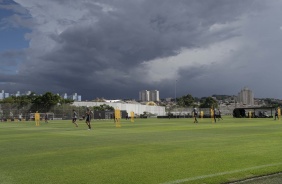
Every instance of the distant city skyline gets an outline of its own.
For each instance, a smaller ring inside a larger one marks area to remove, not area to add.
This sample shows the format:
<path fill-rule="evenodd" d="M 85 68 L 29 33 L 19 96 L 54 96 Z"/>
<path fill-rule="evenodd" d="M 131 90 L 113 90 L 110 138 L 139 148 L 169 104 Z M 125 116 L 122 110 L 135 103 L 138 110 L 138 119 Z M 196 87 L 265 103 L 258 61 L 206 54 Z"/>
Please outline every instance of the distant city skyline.
<path fill-rule="evenodd" d="M 33 92 L 30 91 L 27 91 L 23 93 L 20 93 L 20 91 L 18 91 L 15 93 L 9 93 L 4 91 L 6 90 L 2 90 L 0 93 L 0 100 L 7 98 L 11 96 L 16 96 L 16 97 L 25 95 L 29 95 Z M 78 93 L 74 93 L 71 95 L 69 95 L 66 93 L 61 94 L 61 95 L 57 93 L 54 94 L 57 94 L 63 98 L 64 99 L 70 99 L 76 101 L 82 101 L 82 96 L 77 94 Z M 37 94 L 34 92 L 36 95 L 40 95 L 42 94 Z"/>
<path fill-rule="evenodd" d="M 250 105 L 254 105 L 254 99 L 256 98 L 252 90 L 246 86 L 240 89 L 237 95 L 233 94 L 232 95 L 224 94 L 213 94 L 209 95 L 209 96 L 218 95 L 224 95 L 233 96 L 237 98 L 237 102 L 244 104 Z M 170 97 L 170 96 L 162 98 L 158 96 L 162 93 L 158 90 L 143 90 L 138 92 L 139 94 L 138 98 L 128 98 L 126 97 L 122 99 L 133 99 L 141 101 L 160 101 L 161 99 L 165 100 L 169 99 L 174 101 L 174 97 Z M 82 95 L 78 95 L 77 93 L 71 93 L 71 96 L 67 93 L 63 93 L 59 94 L 60 93 L 53 93 L 58 95 L 65 99 L 71 99 L 77 101 L 89 101 L 94 100 L 97 98 L 102 98 L 104 97 L 100 97 L 94 96 L 92 98 L 88 99 L 83 98 Z M 1 90 L 0 93 L 0 100 L 6 98 L 10 96 L 15 96 L 28 95 L 32 93 L 30 92 L 33 92 L 38 95 L 40 95 L 33 91 L 26 91 L 23 93 L 19 92 L 21 91 L 17 91 L 14 93 L 9 91 Z M 121 100 L 121 98 L 104 98 L 106 100 L 117 100 L 117 99 Z M 208 96 L 201 96 L 203 97 L 199 97 L 199 98 L 208 97 Z M 178 98 L 182 96 L 176 96 Z M 263 97 L 266 98 L 271 98 L 269 97 Z M 42 93 L 43 94 L 47 92 L 49 91 Z M 196 96 L 191 95 L 194 97 Z"/>

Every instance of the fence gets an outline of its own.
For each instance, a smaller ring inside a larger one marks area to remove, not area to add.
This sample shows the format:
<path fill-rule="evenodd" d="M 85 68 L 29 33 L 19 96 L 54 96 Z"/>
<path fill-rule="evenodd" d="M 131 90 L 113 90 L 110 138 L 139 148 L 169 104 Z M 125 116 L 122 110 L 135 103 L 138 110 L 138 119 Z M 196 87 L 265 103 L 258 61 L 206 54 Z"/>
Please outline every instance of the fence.
<path fill-rule="evenodd" d="M 175 108 L 168 110 L 170 111 L 169 113 L 176 117 L 192 117 L 193 108 L 191 107 L 187 108 L 183 108 L 179 107 L 180 108 Z M 201 110 L 203 112 L 203 116 L 206 117 L 210 117 L 210 108 L 197 108 L 198 114 L 200 117 Z M 221 108 L 220 111 L 221 111 L 221 115 L 228 115 L 232 113 L 232 111 L 224 109 Z M 215 113 L 218 114 L 218 108 Z"/>
<path fill-rule="evenodd" d="M 52 119 L 72 119 L 73 109 L 77 112 L 79 118 L 82 118 L 86 111 L 86 107 L 78 107 L 72 106 L 68 104 L 59 105 L 52 107 L 49 111 L 43 110 L 45 106 L 38 106 L 34 108 L 31 111 L 31 108 L 33 104 L 29 104 L 22 106 L 17 105 L 19 104 L 3 103 L 1 104 L 0 105 L 0 118 L 3 122 L 4 119 L 4 121 L 9 119 L 13 121 L 15 119 L 29 120 L 32 119 L 32 114 L 33 114 L 37 111 L 42 114 L 46 113 L 51 114 L 53 114 Z"/>
<path fill-rule="evenodd" d="M 140 115 L 144 112 L 148 112 L 154 114 L 158 116 L 165 116 L 171 113 L 176 116 L 184 116 L 188 117 L 192 115 L 193 108 L 176 108 L 165 111 L 165 107 L 161 106 L 152 106 L 137 104 L 131 104 L 111 103 L 85 102 L 72 105 L 68 104 L 57 105 L 51 108 L 50 110 L 46 111 L 44 105 L 33 106 L 35 104 L 28 104 L 24 105 L 7 103 L 0 103 L 0 119 L 4 120 L 7 119 L 17 119 L 21 118 L 27 120 L 31 119 L 30 117 L 31 113 L 35 113 L 37 111 L 40 113 L 54 113 L 53 119 L 72 119 L 73 109 L 77 112 L 78 119 L 82 119 L 85 114 L 87 107 L 94 112 L 93 106 L 98 106 L 104 104 L 106 104 L 118 109 L 127 111 L 129 114 L 132 110 L 136 115 Z M 231 114 L 233 113 L 233 109 L 224 108 L 220 108 L 222 115 Z M 210 108 L 198 108 L 199 115 L 202 110 L 205 115 L 210 115 Z"/>

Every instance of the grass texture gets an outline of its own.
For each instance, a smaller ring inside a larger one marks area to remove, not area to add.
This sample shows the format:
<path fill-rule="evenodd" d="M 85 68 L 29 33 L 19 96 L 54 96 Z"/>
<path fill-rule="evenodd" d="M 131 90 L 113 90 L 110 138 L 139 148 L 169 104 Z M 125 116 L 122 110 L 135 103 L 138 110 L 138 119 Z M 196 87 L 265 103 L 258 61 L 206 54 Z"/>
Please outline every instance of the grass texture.
<path fill-rule="evenodd" d="M 211 184 L 224 183 L 282 171 L 282 121 L 275 121 L 271 119 L 235 119 L 231 117 L 222 117 L 225 119 L 213 124 L 210 119 L 200 119 L 198 124 L 194 124 L 192 119 L 135 119 L 134 124 L 127 120 L 121 120 L 121 127 L 117 129 L 113 121 L 108 120 L 92 121 L 92 130 L 88 130 L 84 121 L 78 121 L 79 127 L 75 127 L 70 121 L 55 120 L 48 123 L 41 122 L 40 126 L 36 127 L 34 122 L 0 122 L 0 184 L 7 184 L 127 184 L 168 184 L 183 183 L 200 184 L 204 183 Z"/>

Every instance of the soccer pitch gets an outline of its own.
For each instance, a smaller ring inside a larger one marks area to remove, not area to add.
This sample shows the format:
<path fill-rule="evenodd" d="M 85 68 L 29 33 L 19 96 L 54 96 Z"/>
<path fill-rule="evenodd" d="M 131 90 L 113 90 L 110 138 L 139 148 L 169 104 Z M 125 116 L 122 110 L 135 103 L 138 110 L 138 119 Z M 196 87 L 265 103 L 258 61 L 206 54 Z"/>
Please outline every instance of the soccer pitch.
<path fill-rule="evenodd" d="M 190 183 L 194 184 L 203 183 L 216 184 L 229 182 L 282 171 L 282 121 L 275 121 L 271 119 L 235 119 L 231 117 L 224 117 L 218 123 L 211 123 L 211 119 L 199 119 L 199 124 L 194 124 L 192 119 L 135 119 L 134 124 L 127 120 L 121 120 L 121 128 L 116 128 L 113 121 L 92 121 L 92 130 L 88 130 L 84 121 L 78 121 L 79 127 L 75 127 L 70 121 L 55 120 L 48 123 L 41 122 L 39 127 L 35 127 L 35 122 L 0 122 L 0 184 L 51 184 L 55 183 L 70 184 L 125 184 L 129 183 L 158 184 Z"/>

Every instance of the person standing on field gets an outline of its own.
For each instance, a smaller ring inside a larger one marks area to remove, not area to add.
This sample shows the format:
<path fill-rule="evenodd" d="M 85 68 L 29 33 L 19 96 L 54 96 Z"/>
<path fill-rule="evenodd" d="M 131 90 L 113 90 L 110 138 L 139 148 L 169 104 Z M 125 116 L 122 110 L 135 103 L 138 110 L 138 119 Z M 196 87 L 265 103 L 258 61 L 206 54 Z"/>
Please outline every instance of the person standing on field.
<path fill-rule="evenodd" d="M 216 124 L 216 110 L 217 109 L 213 108 L 213 112 L 214 116 L 213 114 L 214 121 Z"/>
<path fill-rule="evenodd" d="M 76 124 L 77 117 L 77 113 L 73 108 L 73 113 L 72 124 L 73 122 L 76 126 L 77 128 L 78 126 L 77 122 Z"/>
<path fill-rule="evenodd" d="M 279 120 L 278 112 L 278 108 L 276 108 L 275 111 L 275 119 L 274 120 L 278 119 Z"/>
<path fill-rule="evenodd" d="M 196 108 L 193 109 L 194 123 L 198 123 L 197 118 L 198 112 Z"/>
<path fill-rule="evenodd" d="M 19 116 L 19 121 L 22 121 L 22 113 L 20 113 Z"/>
<path fill-rule="evenodd" d="M 37 110 L 34 116 L 36 124 L 36 126 L 40 126 L 40 114 L 38 112 Z"/>
<path fill-rule="evenodd" d="M 44 118 L 45 119 L 45 123 L 48 123 L 48 115 L 49 114 L 45 113 Z"/>
<path fill-rule="evenodd" d="M 223 119 L 221 116 L 221 112 L 219 108 L 218 111 L 218 122 L 221 118 L 222 121 Z"/>
<path fill-rule="evenodd" d="M 91 123 L 90 125 L 91 117 L 91 112 L 89 108 L 88 107 L 85 115 L 86 121 L 87 127 L 88 125 L 88 130 L 91 130 Z"/>

